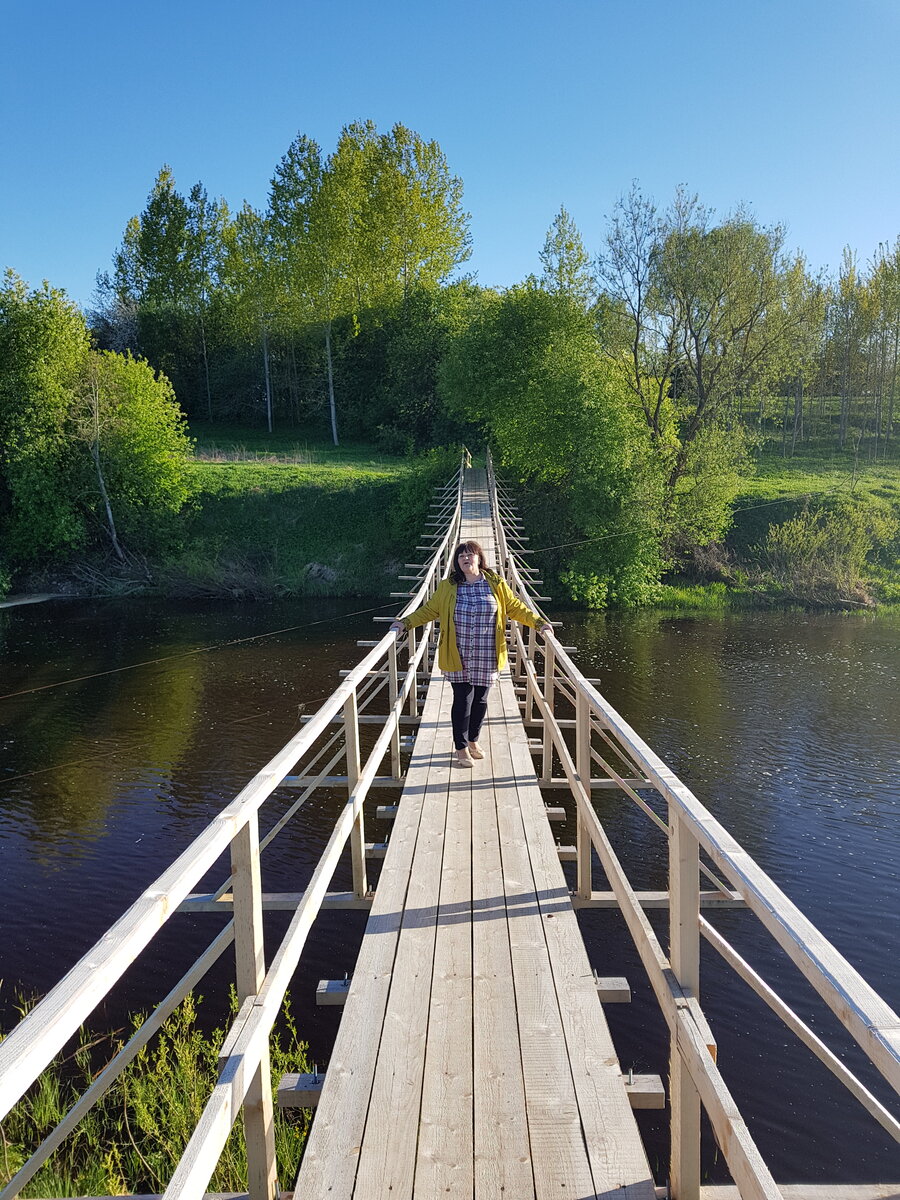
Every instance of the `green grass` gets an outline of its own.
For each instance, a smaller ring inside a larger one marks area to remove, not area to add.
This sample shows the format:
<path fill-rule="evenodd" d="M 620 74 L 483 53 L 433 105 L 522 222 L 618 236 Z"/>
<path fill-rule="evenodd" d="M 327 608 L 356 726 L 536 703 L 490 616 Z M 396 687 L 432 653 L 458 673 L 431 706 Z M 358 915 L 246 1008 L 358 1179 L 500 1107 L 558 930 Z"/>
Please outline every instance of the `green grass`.
<path fill-rule="evenodd" d="M 661 585 L 654 607 L 661 610 L 679 612 L 720 612 L 729 607 L 729 589 L 724 582 L 704 584 L 674 583 Z"/>
<path fill-rule="evenodd" d="M 743 482 L 741 493 L 742 497 L 777 500 L 811 496 L 833 495 L 845 492 L 857 496 L 871 495 L 900 498 L 900 459 L 874 464 L 857 461 L 851 452 L 840 453 L 834 450 L 810 450 L 785 458 L 776 449 L 767 449 L 760 454 L 756 463 L 756 471 Z"/>
<path fill-rule="evenodd" d="M 451 475 L 458 461 L 455 450 L 414 461 L 385 455 L 369 444 L 333 446 L 300 444 L 293 434 L 194 425 L 197 448 L 191 470 L 194 498 L 179 524 L 179 549 L 156 566 L 159 585 L 169 595 L 248 597 L 299 595 L 384 596 L 397 587 L 396 574 L 418 541 L 433 488 Z"/>
<path fill-rule="evenodd" d="M 354 469 L 370 467 L 379 468 L 404 462 L 402 458 L 388 454 L 369 443 L 352 441 L 342 443 L 336 448 L 329 439 L 303 436 L 296 430 L 274 430 L 271 435 L 265 430 L 196 421 L 191 422 L 190 432 L 195 441 L 195 455 L 198 460 L 207 462 L 252 461 L 275 462 L 305 466 L 342 464 Z"/>

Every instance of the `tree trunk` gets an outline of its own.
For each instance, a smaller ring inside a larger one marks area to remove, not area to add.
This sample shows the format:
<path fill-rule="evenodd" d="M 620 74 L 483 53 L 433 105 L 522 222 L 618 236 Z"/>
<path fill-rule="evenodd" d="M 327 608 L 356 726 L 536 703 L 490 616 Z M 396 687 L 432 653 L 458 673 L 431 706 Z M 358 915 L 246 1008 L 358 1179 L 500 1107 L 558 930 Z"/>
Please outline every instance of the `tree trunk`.
<path fill-rule="evenodd" d="M 268 432 L 272 433 L 273 428 L 272 413 L 272 397 L 268 343 L 267 328 L 264 322 L 262 329 L 266 396 L 267 412 L 267 422 Z"/>
<path fill-rule="evenodd" d="M 101 466 L 99 448 L 100 423 L 99 419 L 100 405 L 99 384 L 95 374 L 91 382 L 91 394 L 93 425 L 93 436 L 90 446 L 91 455 L 95 465 L 99 489 L 106 511 L 107 527 L 115 554 L 121 563 L 125 563 L 125 555 L 118 539 L 110 501 Z"/>
<path fill-rule="evenodd" d="M 797 386 L 795 394 L 794 421 L 791 448 L 791 456 L 793 457 L 796 447 L 798 436 L 802 441 L 803 419 L 803 381 L 801 376 L 797 382 Z"/>
<path fill-rule="evenodd" d="M 325 334 L 329 401 L 333 443 L 335 447 L 339 445 L 334 390 L 331 333 L 331 320 L 325 324 Z"/>
<path fill-rule="evenodd" d="M 205 324 L 202 306 L 200 312 L 200 319 L 201 341 L 204 370 L 208 412 L 208 418 L 212 421 L 211 387 L 210 387 L 209 368 L 207 346 L 205 334 Z"/>

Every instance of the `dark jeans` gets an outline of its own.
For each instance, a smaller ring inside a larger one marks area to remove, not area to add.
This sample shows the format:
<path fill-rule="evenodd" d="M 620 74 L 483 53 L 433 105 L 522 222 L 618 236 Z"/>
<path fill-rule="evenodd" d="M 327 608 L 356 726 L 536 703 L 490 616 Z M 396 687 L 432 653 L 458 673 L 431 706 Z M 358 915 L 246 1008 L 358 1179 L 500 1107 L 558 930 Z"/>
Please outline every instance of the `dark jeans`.
<path fill-rule="evenodd" d="M 489 686 L 479 686 L 463 682 L 450 681 L 453 692 L 453 700 L 451 710 L 451 718 L 455 748 L 458 750 L 466 747 L 468 743 L 477 741 L 486 715 Z"/>

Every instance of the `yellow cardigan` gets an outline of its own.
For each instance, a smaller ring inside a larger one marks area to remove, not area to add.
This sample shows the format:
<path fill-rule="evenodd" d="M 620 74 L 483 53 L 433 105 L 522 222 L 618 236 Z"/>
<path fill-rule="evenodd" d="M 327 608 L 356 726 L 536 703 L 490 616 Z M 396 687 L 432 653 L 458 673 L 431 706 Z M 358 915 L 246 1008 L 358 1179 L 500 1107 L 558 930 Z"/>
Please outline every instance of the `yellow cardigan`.
<path fill-rule="evenodd" d="M 438 664 L 441 671 L 452 672 L 462 671 L 463 667 L 457 644 L 454 617 L 458 585 L 449 579 L 441 581 L 432 596 L 420 608 L 400 619 L 405 629 L 409 630 L 433 621 L 439 621 Z M 530 609 L 517 598 L 504 580 L 494 572 L 484 568 L 482 572 L 497 602 L 496 633 L 497 668 L 502 671 L 508 660 L 505 627 L 508 619 L 536 628 L 547 623 L 545 619 Z"/>

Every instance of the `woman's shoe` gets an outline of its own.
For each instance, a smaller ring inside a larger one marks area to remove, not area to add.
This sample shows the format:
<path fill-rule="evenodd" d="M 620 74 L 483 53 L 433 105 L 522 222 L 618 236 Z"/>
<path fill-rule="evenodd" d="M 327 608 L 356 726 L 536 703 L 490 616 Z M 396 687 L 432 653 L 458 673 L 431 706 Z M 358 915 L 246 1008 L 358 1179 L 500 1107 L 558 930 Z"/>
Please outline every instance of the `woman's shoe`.
<path fill-rule="evenodd" d="M 468 743 L 468 751 L 472 759 L 479 760 L 484 759 L 485 755 L 478 743 L 473 741 Z"/>
<path fill-rule="evenodd" d="M 456 758 L 456 765 L 467 768 L 473 767 L 473 761 L 467 748 L 455 750 Z"/>

